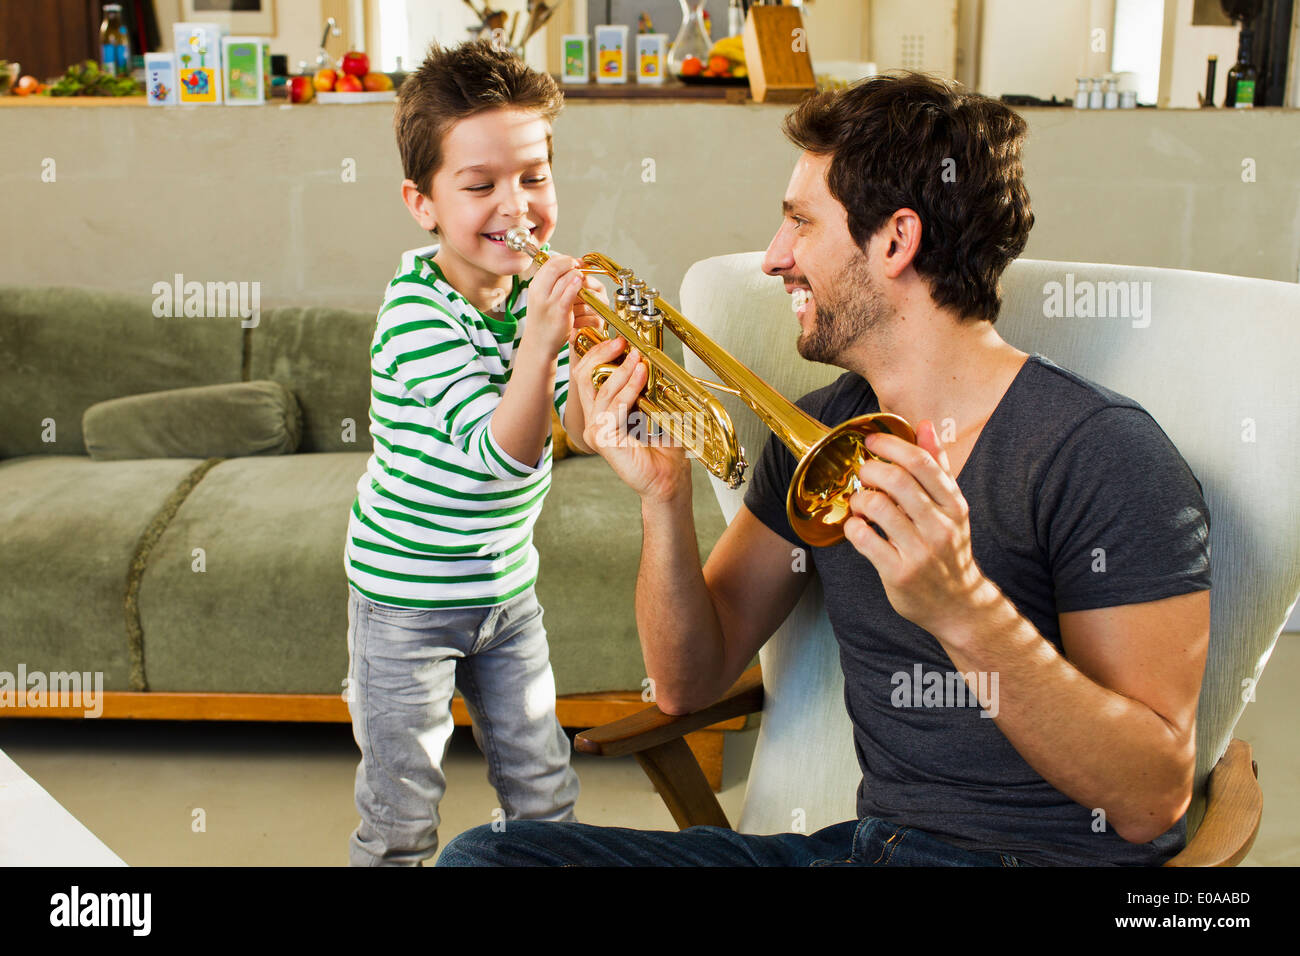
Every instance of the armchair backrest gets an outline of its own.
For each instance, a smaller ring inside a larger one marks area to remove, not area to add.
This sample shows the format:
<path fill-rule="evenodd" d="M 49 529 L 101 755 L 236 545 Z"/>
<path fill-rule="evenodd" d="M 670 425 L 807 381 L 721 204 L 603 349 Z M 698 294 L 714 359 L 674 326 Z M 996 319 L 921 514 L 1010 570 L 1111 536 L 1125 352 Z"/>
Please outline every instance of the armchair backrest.
<path fill-rule="evenodd" d="M 1211 513 L 1212 610 L 1211 643 L 1198 711 L 1196 794 L 1189 815 L 1189 832 L 1199 825 L 1205 777 L 1223 753 L 1300 590 L 1300 393 L 1293 365 L 1300 324 L 1300 285 L 1176 270 L 1021 259 L 1011 264 L 1003 278 L 1003 305 L 997 328 L 1006 341 L 1136 400 L 1160 423 L 1200 481 Z M 806 831 L 853 817 L 859 774 L 844 702 L 837 648 L 815 584 L 761 653 L 767 699 L 739 829 L 748 832 Z M 690 268 L 681 286 L 681 311 L 730 353 L 792 400 L 834 379 L 841 370 L 805 362 L 794 349 L 798 327 L 780 281 L 761 274 L 761 252 L 704 259 Z M 769 432 L 741 402 L 724 397 L 750 461 L 756 461 Z M 713 483 L 727 521 L 739 510 L 745 487 L 732 491 Z M 689 352 L 686 367 L 696 375 L 712 374 Z"/>

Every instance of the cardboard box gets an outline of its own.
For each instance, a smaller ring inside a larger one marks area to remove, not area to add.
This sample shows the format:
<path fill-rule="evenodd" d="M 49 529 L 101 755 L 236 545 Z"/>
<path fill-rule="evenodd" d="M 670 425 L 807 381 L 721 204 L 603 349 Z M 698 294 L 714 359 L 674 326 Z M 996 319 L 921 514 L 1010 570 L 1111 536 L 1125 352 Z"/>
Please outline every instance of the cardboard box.
<path fill-rule="evenodd" d="M 562 37 L 564 59 L 561 77 L 563 83 L 584 84 L 590 82 L 590 37 L 584 34 L 580 35 L 567 34 Z"/>
<path fill-rule="evenodd" d="M 271 97 L 270 40 L 263 37 L 222 37 L 222 83 L 226 105 L 264 105 Z"/>
<path fill-rule="evenodd" d="M 147 105 L 174 105 L 178 103 L 178 83 L 175 56 L 171 53 L 145 53 L 145 80 Z"/>
<path fill-rule="evenodd" d="M 177 22 L 173 26 L 179 98 L 180 104 L 194 104 L 209 105 L 222 103 L 221 38 L 228 33 L 228 28 L 216 23 Z"/>

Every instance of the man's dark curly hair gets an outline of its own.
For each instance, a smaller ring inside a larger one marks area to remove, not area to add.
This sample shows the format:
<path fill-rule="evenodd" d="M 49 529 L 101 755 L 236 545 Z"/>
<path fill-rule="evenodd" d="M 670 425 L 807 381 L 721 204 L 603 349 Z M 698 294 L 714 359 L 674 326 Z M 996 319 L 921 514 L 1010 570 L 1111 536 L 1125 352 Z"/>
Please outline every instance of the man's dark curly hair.
<path fill-rule="evenodd" d="M 912 264 L 929 286 L 935 304 L 955 310 L 962 318 L 996 320 L 1001 302 L 999 279 L 1004 268 L 1023 251 L 1034 219 L 1024 182 L 1021 152 L 1026 133 L 1025 120 L 1002 103 L 924 74 L 905 73 L 864 80 L 847 89 L 819 93 L 803 101 L 785 118 L 784 132 L 794 144 L 814 154 L 832 156 L 826 177 L 830 193 L 846 208 L 849 233 L 860 249 L 901 207 L 915 210 L 921 221 L 921 244 Z"/>
<path fill-rule="evenodd" d="M 422 65 L 402 82 L 397 98 L 394 126 L 405 178 L 412 180 L 423 195 L 429 195 L 433 178 L 443 162 L 443 141 L 454 123 L 480 112 L 497 108 L 533 109 L 550 124 L 563 108 L 563 94 L 552 77 L 527 67 L 519 58 L 484 39 L 445 49 L 432 44 Z M 552 138 L 547 133 L 548 160 L 552 158 Z"/>

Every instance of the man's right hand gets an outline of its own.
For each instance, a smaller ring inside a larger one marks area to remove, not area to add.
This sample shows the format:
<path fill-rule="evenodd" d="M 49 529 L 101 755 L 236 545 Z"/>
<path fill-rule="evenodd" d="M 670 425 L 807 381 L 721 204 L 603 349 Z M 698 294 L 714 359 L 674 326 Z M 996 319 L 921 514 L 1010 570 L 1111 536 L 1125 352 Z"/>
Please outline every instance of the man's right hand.
<path fill-rule="evenodd" d="M 618 476 L 645 501 L 666 502 L 691 493 L 690 461 L 683 447 L 677 444 L 665 433 L 663 445 L 648 446 L 629 433 L 627 421 L 647 380 L 648 366 L 638 350 L 634 348 L 598 390 L 592 382 L 592 373 L 598 365 L 615 362 L 627 344 L 622 337 L 614 337 L 589 350 L 570 373 L 570 390 L 576 387 L 585 417 L 584 442 L 607 461 Z"/>

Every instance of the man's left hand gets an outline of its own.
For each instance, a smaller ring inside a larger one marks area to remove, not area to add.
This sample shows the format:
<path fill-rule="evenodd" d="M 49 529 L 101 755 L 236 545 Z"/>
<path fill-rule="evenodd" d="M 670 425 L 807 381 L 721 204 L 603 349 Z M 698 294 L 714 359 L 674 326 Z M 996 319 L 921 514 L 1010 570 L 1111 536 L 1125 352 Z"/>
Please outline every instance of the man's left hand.
<path fill-rule="evenodd" d="M 887 461 L 870 459 L 857 470 L 864 487 L 850 498 L 851 514 L 844 526 L 846 538 L 877 569 L 891 604 L 900 615 L 937 636 L 954 633 L 989 583 L 978 567 L 971 552 L 968 505 L 955 480 L 947 456 L 931 421 L 920 422 L 916 446 L 890 434 L 876 434 L 867 439 L 867 448 Z"/>

